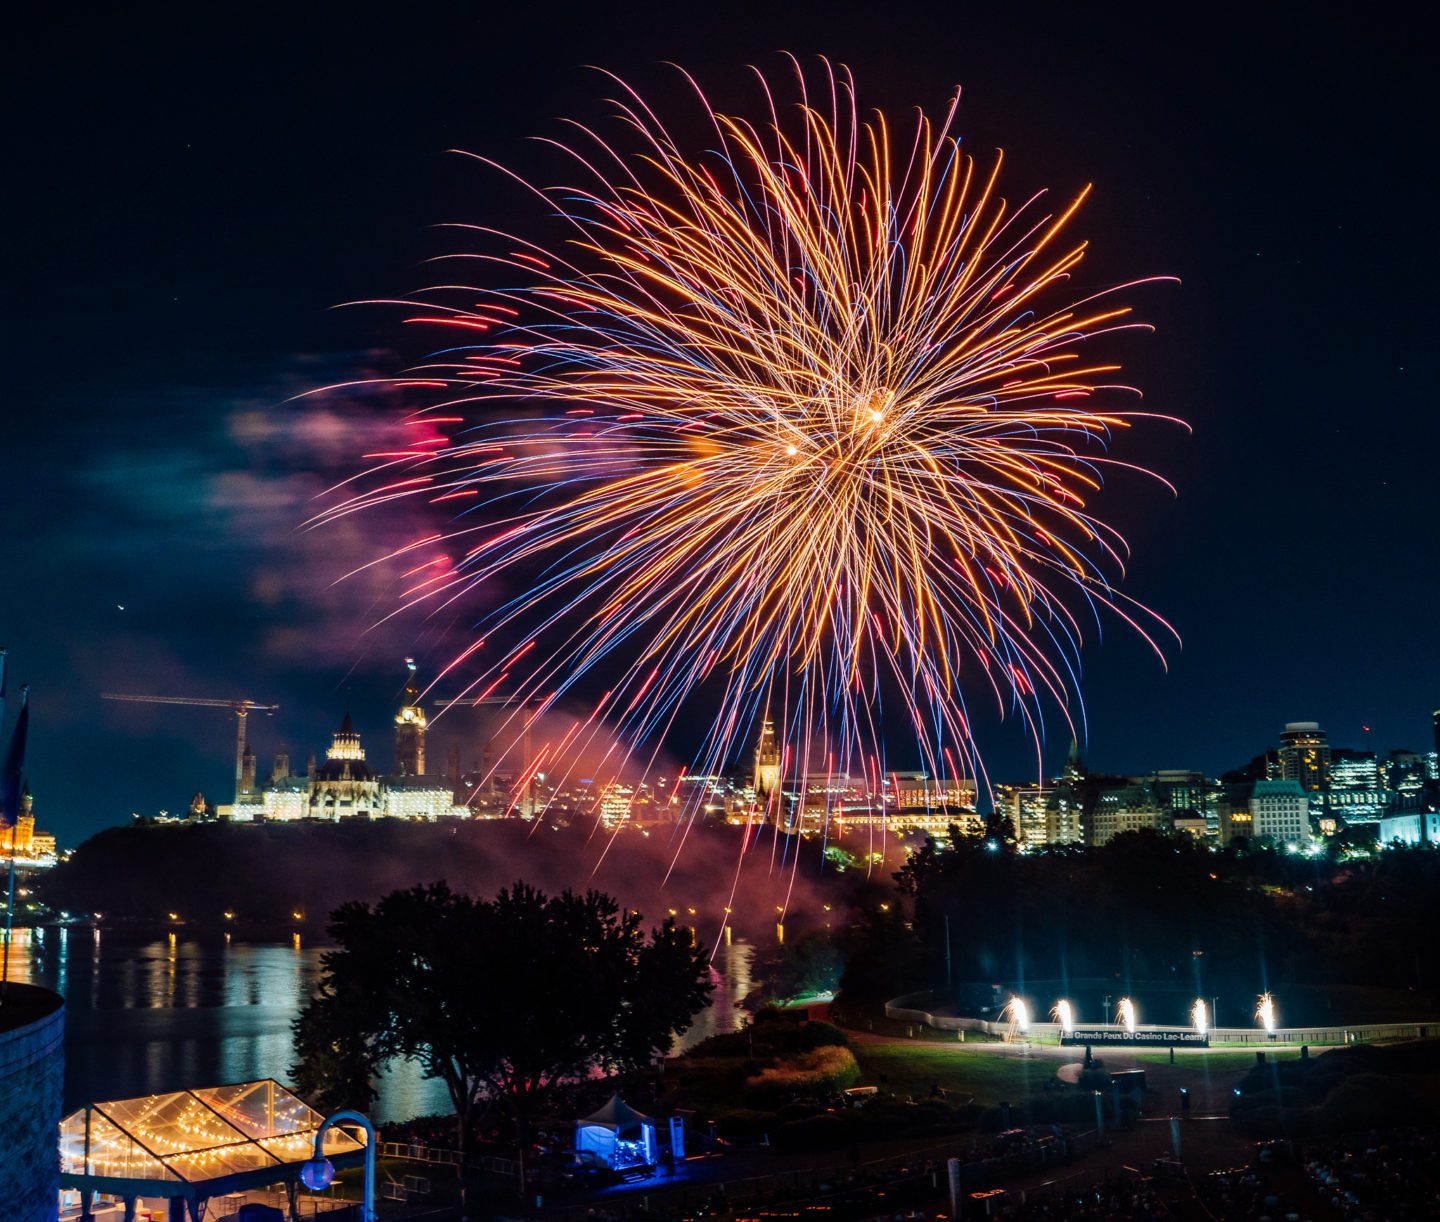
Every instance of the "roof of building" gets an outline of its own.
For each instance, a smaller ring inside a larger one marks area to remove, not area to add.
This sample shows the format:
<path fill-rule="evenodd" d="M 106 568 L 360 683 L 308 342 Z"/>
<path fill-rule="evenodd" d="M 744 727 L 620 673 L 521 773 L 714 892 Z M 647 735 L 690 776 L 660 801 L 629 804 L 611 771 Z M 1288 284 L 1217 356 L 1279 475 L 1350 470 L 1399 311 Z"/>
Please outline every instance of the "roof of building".
<path fill-rule="evenodd" d="M 1251 793 L 1252 798 L 1283 796 L 1305 796 L 1305 791 L 1298 781 L 1293 779 L 1286 780 L 1262 780 L 1254 783 Z"/>
<path fill-rule="evenodd" d="M 376 779 L 376 775 L 367 763 L 360 759 L 327 759 L 317 766 L 315 774 L 317 780 L 326 781 L 338 781 L 344 779 L 356 781 L 370 781 Z"/>
<path fill-rule="evenodd" d="M 451 793 L 450 788 L 441 778 L 433 776 L 391 775 L 381 778 L 388 789 L 421 792 L 438 792 Z"/>

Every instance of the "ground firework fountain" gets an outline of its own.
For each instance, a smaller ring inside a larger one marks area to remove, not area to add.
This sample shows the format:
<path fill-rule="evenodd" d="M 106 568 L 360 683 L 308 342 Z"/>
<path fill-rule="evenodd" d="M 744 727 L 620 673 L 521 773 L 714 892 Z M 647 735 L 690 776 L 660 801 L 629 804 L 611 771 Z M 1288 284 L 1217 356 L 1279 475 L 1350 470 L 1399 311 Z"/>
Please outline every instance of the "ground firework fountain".
<path fill-rule="evenodd" d="M 1258 997 L 1255 1013 L 1255 1019 L 1265 1030 L 1267 1035 L 1274 1036 L 1276 1028 L 1276 1014 L 1273 996 L 1267 992 Z"/>
<path fill-rule="evenodd" d="M 1136 1011 L 1132 999 L 1126 997 L 1120 999 L 1117 1008 L 1117 1022 L 1125 1027 L 1127 1034 L 1134 1037 L 1136 1029 Z"/>
<path fill-rule="evenodd" d="M 1191 1008 L 1191 1018 L 1194 1029 L 1198 1035 L 1205 1036 L 1209 1033 L 1210 1018 L 1206 1002 L 1202 999 L 1196 999 Z"/>
<path fill-rule="evenodd" d="M 1003 1016 L 1008 1020 L 1008 1035 L 1011 1037 L 1028 1035 L 1030 1019 L 1027 1003 L 1021 998 L 1013 994 L 1002 1012 Z"/>
<path fill-rule="evenodd" d="M 1060 1026 L 1062 1036 L 1069 1036 L 1073 1034 L 1075 1022 L 1073 1009 L 1071 1003 L 1066 999 L 1059 999 L 1055 1004 L 1051 1012 L 1053 1020 Z"/>

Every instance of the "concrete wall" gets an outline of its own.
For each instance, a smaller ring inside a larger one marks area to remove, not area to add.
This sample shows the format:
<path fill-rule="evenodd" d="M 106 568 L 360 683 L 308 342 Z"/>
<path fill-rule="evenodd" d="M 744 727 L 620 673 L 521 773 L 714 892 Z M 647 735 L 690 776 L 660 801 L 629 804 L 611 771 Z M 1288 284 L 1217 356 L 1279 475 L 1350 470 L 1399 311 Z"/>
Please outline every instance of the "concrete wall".
<path fill-rule="evenodd" d="M 59 1188 L 58 1133 L 62 1105 L 64 1015 L 62 998 L 52 992 L 31 986 L 10 984 L 5 1007 L 0 1007 L 0 1215 L 8 1222 L 55 1222 Z"/>

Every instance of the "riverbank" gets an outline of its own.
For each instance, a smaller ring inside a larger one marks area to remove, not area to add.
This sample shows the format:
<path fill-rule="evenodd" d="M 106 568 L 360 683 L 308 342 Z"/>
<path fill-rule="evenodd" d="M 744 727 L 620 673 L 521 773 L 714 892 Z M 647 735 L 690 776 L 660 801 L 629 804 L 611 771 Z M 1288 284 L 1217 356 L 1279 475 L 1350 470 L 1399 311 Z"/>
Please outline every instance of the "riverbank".
<path fill-rule="evenodd" d="M 36 885 L 51 910 L 98 915 L 101 924 L 147 930 L 322 930 L 331 911 L 348 901 L 374 901 L 392 890 L 445 880 L 455 891 L 489 895 L 521 878 L 549 893 L 601 889 L 656 924 L 668 917 L 694 929 L 697 940 L 709 945 L 720 941 L 723 929 L 756 943 L 777 938 L 775 911 L 784 906 L 786 934 L 792 938 L 889 897 L 888 884 L 836 868 L 810 843 L 780 846 L 785 853 L 802 853 L 808 865 L 792 878 L 790 871 L 769 872 L 770 852 L 747 854 L 737 877 L 744 829 L 705 823 L 689 829 L 683 851 L 674 839 L 675 828 L 625 829 L 614 836 L 589 820 L 574 818 L 564 825 L 533 824 L 520 820 L 363 820 L 244 824 L 219 822 L 108 829 L 87 841 Z"/>

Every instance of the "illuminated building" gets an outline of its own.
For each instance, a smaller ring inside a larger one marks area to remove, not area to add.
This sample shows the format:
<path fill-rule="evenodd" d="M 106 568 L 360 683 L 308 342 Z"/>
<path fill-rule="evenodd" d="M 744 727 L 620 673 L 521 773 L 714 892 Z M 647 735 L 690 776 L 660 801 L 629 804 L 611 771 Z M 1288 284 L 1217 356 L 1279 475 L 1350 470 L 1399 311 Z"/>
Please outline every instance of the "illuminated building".
<path fill-rule="evenodd" d="M 684 774 L 666 799 L 670 819 L 676 820 L 697 814 L 710 816 L 735 813 L 739 809 L 736 791 L 729 778 L 722 775 L 694 775 Z"/>
<path fill-rule="evenodd" d="M 1292 779 L 1256 782 L 1251 792 L 1249 806 L 1254 838 L 1267 839 L 1277 845 L 1284 844 L 1302 845 L 1308 842 L 1310 835 L 1308 798 L 1299 781 Z"/>
<path fill-rule="evenodd" d="M 883 821 L 884 811 L 881 804 L 872 799 L 864 782 L 842 773 L 790 779 L 779 782 L 777 800 L 774 805 L 774 821 L 784 832 L 808 835 L 821 833 L 837 820 L 843 826 L 860 827 Z"/>
<path fill-rule="evenodd" d="M 761 736 L 754 756 L 753 787 L 757 798 L 774 794 L 780 782 L 781 756 L 772 721 L 768 715 L 763 720 Z"/>
<path fill-rule="evenodd" d="M 1003 793 L 997 792 L 997 804 L 1003 801 L 1003 809 L 1007 812 L 1018 843 L 1027 847 L 1038 847 L 1049 843 L 1047 832 L 1047 807 L 1053 790 L 1043 787 L 1008 786 Z"/>
<path fill-rule="evenodd" d="M 1052 784 L 1026 785 L 996 785 L 995 790 L 996 812 L 1009 821 L 1020 846 L 1028 848 L 1038 848 L 1043 846 L 1085 843 L 1084 803 L 1082 789 L 1090 778 L 1081 758 L 1078 741 L 1072 739 L 1065 763 L 1058 778 Z"/>
<path fill-rule="evenodd" d="M 1168 830 L 1172 824 L 1169 815 L 1157 806 L 1148 785 L 1133 784 L 1107 789 L 1101 792 L 1091 818 L 1091 843 L 1099 847 L 1123 832 L 1150 830 Z"/>
<path fill-rule="evenodd" d="M 238 822 L 262 820 L 289 821 L 305 819 L 391 818 L 429 820 L 471 813 L 463 807 L 457 808 L 451 790 L 442 783 L 429 781 L 420 773 L 403 772 L 389 777 L 376 773 L 366 760 L 366 754 L 348 711 L 318 767 L 312 759 L 305 777 L 289 775 L 287 753 L 277 753 L 275 770 L 266 786 L 256 791 L 253 800 L 219 808 L 219 816 Z M 423 715 L 417 724 L 418 735 L 407 738 L 408 756 L 397 749 L 397 761 L 423 767 Z"/>
<path fill-rule="evenodd" d="M 1297 782 L 1306 793 L 1327 786 L 1331 752 L 1326 735 L 1317 722 L 1293 722 L 1287 723 L 1281 735 L 1281 745 L 1279 751 L 1279 779 Z"/>
<path fill-rule="evenodd" d="M 1174 831 L 1185 834 L 1196 840 L 1206 840 L 1211 834 L 1211 829 L 1205 817 L 1192 811 L 1175 813 L 1172 818 Z"/>
<path fill-rule="evenodd" d="M 952 825 L 963 835 L 983 835 L 986 821 L 972 807 L 952 806 L 934 806 L 929 808 L 889 811 L 869 802 L 837 806 L 831 810 L 832 829 L 838 837 L 878 828 L 900 836 L 908 832 L 923 832 L 936 836 L 946 835 Z"/>
<path fill-rule="evenodd" d="M 1328 786 L 1323 795 L 1322 814 L 1324 818 L 1352 823 L 1376 822 L 1387 810 L 1391 796 L 1387 788 L 1375 752 L 1355 751 L 1337 748 L 1331 752 Z"/>
<path fill-rule="evenodd" d="M 952 778 L 947 780 L 932 777 L 922 772 L 889 772 L 881 779 L 882 798 L 886 807 L 896 811 L 925 811 L 938 806 L 956 807 L 974 809 L 977 795 L 977 786 L 973 780 Z"/>
<path fill-rule="evenodd" d="M 310 778 L 285 776 L 271 781 L 262 792 L 262 817 L 269 820 L 286 821 L 310 817 L 309 808 Z"/>
<path fill-rule="evenodd" d="M 1255 781 L 1228 781 L 1222 783 L 1217 805 L 1217 831 L 1220 844 L 1225 845 L 1236 838 L 1251 839 L 1254 833 L 1253 819 L 1250 810 L 1249 802 Z"/>
<path fill-rule="evenodd" d="M 360 738 L 347 711 L 310 785 L 308 798 L 311 817 L 336 819 L 349 816 L 369 817 L 380 813 L 380 779 L 367 764 Z"/>
<path fill-rule="evenodd" d="M 997 808 L 1008 815 L 1019 843 L 1026 847 L 1083 843 L 1082 803 L 1074 789 L 1063 781 L 1052 786 L 1008 787 L 1008 793 L 997 793 Z"/>
<path fill-rule="evenodd" d="M 604 786 L 598 804 L 598 813 L 602 825 L 608 829 L 630 822 L 637 794 L 635 786 L 619 782 L 612 782 Z"/>
<path fill-rule="evenodd" d="M 1204 825 L 1203 836 L 1214 836 L 1218 834 L 1218 804 L 1219 792 L 1217 784 L 1201 773 L 1185 770 L 1159 770 L 1148 778 L 1157 806 L 1163 811 L 1169 812 L 1178 830 L 1184 830 L 1193 834 L 1196 828 L 1195 819 L 1200 819 Z"/>
<path fill-rule="evenodd" d="M 1388 815 L 1379 821 L 1378 843 L 1383 847 L 1397 842 L 1409 846 L 1416 846 L 1421 844 L 1440 845 L 1440 812 L 1428 811 L 1417 811 Z"/>
<path fill-rule="evenodd" d="M 32 795 L 27 784 L 22 791 L 18 814 L 13 826 L 0 822 L 0 859 L 8 860 L 13 852 L 16 862 L 27 862 L 37 865 L 51 865 L 55 863 L 57 846 L 56 838 L 53 834 L 36 829 Z"/>
<path fill-rule="evenodd" d="M 1399 800 L 1407 803 L 1417 800 L 1425 785 L 1428 770 L 1425 758 L 1415 752 L 1399 748 L 1390 750 L 1386 772 L 1389 786 L 1395 792 Z"/>

